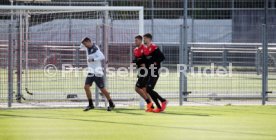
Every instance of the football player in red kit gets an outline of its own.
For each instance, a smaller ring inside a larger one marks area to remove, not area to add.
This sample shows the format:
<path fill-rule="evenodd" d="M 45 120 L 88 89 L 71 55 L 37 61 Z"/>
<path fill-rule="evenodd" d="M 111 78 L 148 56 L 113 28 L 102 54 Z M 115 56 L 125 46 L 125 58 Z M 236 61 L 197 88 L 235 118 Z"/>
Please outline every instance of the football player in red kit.
<path fill-rule="evenodd" d="M 135 91 L 146 101 L 147 105 L 146 113 L 147 112 L 153 112 L 154 106 L 153 108 L 153 103 L 151 102 L 151 98 L 150 98 L 148 93 L 146 91 L 146 86 L 148 79 L 148 74 L 144 71 L 147 70 L 146 64 L 145 60 L 146 61 L 145 57 L 143 53 L 144 49 L 145 46 L 142 44 L 142 40 L 143 40 L 142 36 L 139 35 L 135 37 L 135 41 L 136 49 L 135 47 L 133 54 L 134 52 L 134 58 L 133 63 L 136 63 L 136 65 L 138 69 L 139 73 L 138 74 L 138 79 L 135 86 Z M 142 69 L 143 68 L 145 69 Z"/>
<path fill-rule="evenodd" d="M 144 47 L 143 53 L 144 53 L 146 60 L 147 65 L 149 66 L 148 79 L 146 87 L 146 90 L 150 95 L 155 103 L 157 107 L 158 108 L 152 111 L 158 113 L 164 111 L 166 108 L 168 101 L 159 95 L 154 89 L 159 77 L 159 72 L 158 72 L 161 66 L 161 62 L 165 60 L 164 54 L 161 52 L 157 45 L 153 44 L 152 41 L 152 35 L 149 33 L 148 33 L 143 36 L 144 38 L 144 42 L 147 47 Z M 159 102 L 160 100 L 161 104 L 160 106 Z M 154 67 L 154 69 L 150 68 L 153 67 Z"/>

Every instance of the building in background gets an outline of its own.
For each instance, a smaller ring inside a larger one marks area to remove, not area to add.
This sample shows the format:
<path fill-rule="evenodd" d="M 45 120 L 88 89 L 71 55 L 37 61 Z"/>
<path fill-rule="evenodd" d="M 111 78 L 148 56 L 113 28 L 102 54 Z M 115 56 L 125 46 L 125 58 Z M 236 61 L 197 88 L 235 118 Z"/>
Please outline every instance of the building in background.
<path fill-rule="evenodd" d="M 261 42 L 261 24 L 263 23 L 264 7 L 264 0 L 203 0 L 188 0 L 188 17 L 191 21 L 189 23 L 190 30 L 189 41 L 194 42 L 202 42 L 203 39 L 206 42 Z M 105 5 L 116 6 L 144 6 L 145 10 L 145 19 L 150 21 L 150 28 L 146 28 L 146 32 L 151 32 L 158 35 L 168 33 L 172 36 L 171 39 L 165 39 L 162 37 L 156 37 L 157 41 L 165 40 L 165 42 L 174 42 L 179 40 L 179 32 L 169 31 L 171 30 L 168 24 L 173 23 L 172 26 L 178 26 L 183 22 L 174 20 L 183 19 L 183 0 L 104 0 L 106 1 L 100 0 L 38 0 L 34 1 L 26 0 L 14 0 L 14 5 L 22 5 L 20 4 L 29 5 L 64 5 L 93 6 Z M 275 10 L 270 10 L 268 18 L 268 24 L 276 24 L 276 15 Z M 269 42 L 276 42 L 276 38 L 274 37 L 276 33 L 274 26 L 269 27 Z M 274 9 L 276 6 L 275 0 L 269 0 L 269 8 Z M 209 38 L 212 33 L 214 37 L 209 40 L 201 37 L 205 33 Z M 0 4 L 4 4 L 6 5 L 10 4 L 9 0 L 0 0 Z M 209 26 L 215 23 L 217 28 L 218 29 L 211 28 Z M 164 25 L 168 27 L 162 32 L 159 28 L 164 29 Z M 216 30 L 221 32 L 214 32 L 211 30 Z M 195 27 L 198 25 L 201 29 Z M 207 25 L 205 28 L 201 26 Z M 219 20 L 220 24 L 216 21 Z M 161 22 L 160 19 L 164 19 Z M 229 23 L 231 20 L 231 26 Z"/>

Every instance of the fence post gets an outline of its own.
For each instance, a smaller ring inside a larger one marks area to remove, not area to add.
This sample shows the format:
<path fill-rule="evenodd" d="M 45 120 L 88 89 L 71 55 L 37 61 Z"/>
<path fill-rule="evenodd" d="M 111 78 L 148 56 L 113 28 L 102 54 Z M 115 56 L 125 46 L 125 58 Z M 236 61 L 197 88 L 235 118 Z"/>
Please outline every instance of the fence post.
<path fill-rule="evenodd" d="M 25 34 L 24 38 L 25 54 L 25 89 L 28 89 L 29 75 L 29 18 L 28 11 L 24 14 L 25 18 L 24 17 L 25 21 L 25 25 L 24 36 Z"/>
<path fill-rule="evenodd" d="M 153 37 L 154 35 L 154 0 L 151 0 L 151 30 Z"/>
<path fill-rule="evenodd" d="M 190 52 L 189 57 L 189 68 L 190 66 L 189 71 L 191 71 L 191 69 L 193 66 L 193 58 L 194 54 L 192 53 L 194 53 L 192 49 L 192 47 L 189 52 Z"/>
<path fill-rule="evenodd" d="M 80 49 L 78 48 L 76 48 L 76 65 L 78 69 L 80 66 Z"/>
<path fill-rule="evenodd" d="M 194 27 L 194 10 L 195 4 L 195 0 L 192 0 L 192 8 L 191 12 L 192 16 L 192 20 L 191 31 L 192 29 L 191 34 L 191 39 L 192 41 L 190 42 L 195 42 L 195 37 L 194 32 L 195 34 Z"/>
<path fill-rule="evenodd" d="M 188 44 L 188 22 L 187 24 L 188 16 L 188 0 L 184 0 L 184 14 L 183 18 L 184 16 L 183 23 L 184 24 L 183 33 L 184 33 L 182 37 L 183 37 L 183 41 L 184 57 L 184 63 L 187 67 L 187 69 L 191 69 L 188 66 L 188 55 L 189 51 Z M 183 95 L 185 95 L 185 101 L 187 101 L 187 97 L 186 97 L 188 94 L 188 87 L 187 78 L 188 74 L 184 75 L 183 88 Z M 187 70 L 186 73 L 188 72 Z"/>
<path fill-rule="evenodd" d="M 183 60 L 184 58 L 183 59 L 184 54 L 183 45 L 183 25 L 181 25 L 180 28 L 180 39 L 179 54 L 179 64 L 184 64 Z M 180 72 L 179 87 L 179 104 L 180 106 L 183 105 L 183 85 L 184 79 L 183 81 L 184 75 L 184 74 Z"/>
<path fill-rule="evenodd" d="M 224 47 L 223 54 L 223 67 L 226 68 L 227 66 L 227 57 L 228 49 L 227 51 Z"/>
<path fill-rule="evenodd" d="M 17 92 L 16 99 L 18 103 L 21 103 L 22 91 L 22 55 L 23 39 L 23 12 L 24 11 L 20 10 L 17 25 L 18 34 L 17 37 L 17 61 L 16 59 L 17 63 Z"/>
<path fill-rule="evenodd" d="M 259 48 L 257 46 L 257 48 L 255 56 L 255 64 L 257 75 L 260 75 L 260 60 L 261 52 Z"/>
<path fill-rule="evenodd" d="M 10 23 L 9 26 L 9 41 L 8 52 L 9 50 L 8 55 L 8 107 L 11 107 L 12 106 L 13 98 L 13 50 L 14 52 L 13 47 L 12 31 L 12 23 Z"/>
<path fill-rule="evenodd" d="M 267 92 L 268 86 L 267 87 L 268 81 L 268 67 L 267 63 L 268 59 L 267 57 L 268 57 L 267 53 L 268 53 L 267 45 L 266 30 L 266 24 L 264 24 L 262 25 L 263 39 L 263 59 L 262 74 L 262 105 L 265 105 L 266 101 Z"/>
<path fill-rule="evenodd" d="M 108 11 L 104 11 L 103 24 L 103 41 L 102 41 L 104 52 L 105 57 L 104 68 L 104 75 L 105 83 L 106 87 L 108 84 L 108 80 L 106 76 L 107 76 L 106 73 L 107 73 L 106 71 L 108 67 L 109 56 L 108 58 L 109 53 L 108 51 L 109 45 L 108 40 L 109 42 L 108 37 L 109 37 L 108 32 L 108 17 L 109 19 L 108 15 Z M 107 106 L 107 100 L 105 100 L 105 106 Z M 99 102 L 99 98 L 98 101 L 96 102 Z M 105 5 L 108 6 L 108 5 L 109 4 Z M 98 91 L 98 88 L 97 89 Z"/>
<path fill-rule="evenodd" d="M 95 90 L 95 107 L 99 107 L 99 91 L 96 85 Z M 95 41 L 96 39 L 95 43 L 98 45 L 99 45 L 99 41 L 100 37 L 99 38 L 100 34 L 99 36 L 100 31 L 98 30 L 100 30 L 100 26 L 98 25 L 96 25 L 96 37 Z M 105 65 L 105 64 L 106 63 L 102 64 Z M 101 45 L 103 46 L 102 43 Z"/>
<path fill-rule="evenodd" d="M 265 2 L 264 13 L 264 24 L 262 24 L 262 38 L 263 36 L 262 41 L 263 41 L 262 43 L 263 57 L 262 80 L 262 105 L 265 105 L 266 103 L 267 96 L 268 84 L 268 53 L 267 30 L 267 21 L 268 5 L 268 0 L 263 1 Z"/>
<path fill-rule="evenodd" d="M 188 36 L 187 28 L 188 30 L 187 19 L 188 15 L 187 11 L 188 5 L 187 7 L 188 2 L 187 0 L 183 0 L 183 14 L 184 12 L 183 19 L 183 25 L 181 29 L 180 38 L 180 49 L 179 54 L 180 64 L 184 64 L 187 69 L 188 60 L 188 45 L 187 40 L 188 42 L 187 34 Z M 186 69 L 185 73 L 181 72 L 180 75 L 180 84 L 179 91 L 180 89 L 179 96 L 179 104 L 182 105 L 183 105 L 183 96 L 185 93 L 185 101 L 187 101 L 187 71 Z"/>

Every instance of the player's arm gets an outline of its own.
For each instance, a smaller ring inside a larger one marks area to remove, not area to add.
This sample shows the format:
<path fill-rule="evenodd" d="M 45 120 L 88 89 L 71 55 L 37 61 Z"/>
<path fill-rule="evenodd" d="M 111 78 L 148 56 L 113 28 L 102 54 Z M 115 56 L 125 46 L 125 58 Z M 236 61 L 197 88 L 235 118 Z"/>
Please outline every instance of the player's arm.
<path fill-rule="evenodd" d="M 132 63 L 136 63 L 137 66 L 141 66 L 144 67 L 145 65 L 143 61 L 143 57 L 141 53 L 141 49 L 140 51 L 138 47 L 136 47 L 133 52 L 134 56 L 134 60 L 133 58 Z"/>
<path fill-rule="evenodd" d="M 96 54 L 90 55 L 88 55 L 89 62 L 90 61 L 100 61 L 105 59 L 105 57 L 102 52 L 98 49 L 95 53 Z"/>
<path fill-rule="evenodd" d="M 144 67 L 145 67 L 145 64 L 143 63 L 139 66 Z"/>
<path fill-rule="evenodd" d="M 138 61 L 136 57 L 134 57 L 132 61 L 132 63 L 137 63 Z"/>
<path fill-rule="evenodd" d="M 159 48 L 157 48 L 153 53 L 154 62 L 159 64 L 160 63 L 165 60 L 165 57 L 163 53 L 161 52 Z"/>
<path fill-rule="evenodd" d="M 146 60 L 144 56 L 143 55 L 140 61 L 140 65 L 141 67 L 145 67 L 146 66 L 145 63 Z"/>
<path fill-rule="evenodd" d="M 162 51 L 158 48 L 157 50 L 158 52 L 158 61 L 161 62 L 165 60 L 165 57 Z"/>
<path fill-rule="evenodd" d="M 143 58 L 137 58 L 135 57 L 132 61 L 132 63 L 134 63 L 138 66 L 145 67 L 145 65 L 142 59 Z"/>
<path fill-rule="evenodd" d="M 74 46 L 75 49 L 84 49 L 85 47 L 82 43 L 78 46 Z"/>
<path fill-rule="evenodd" d="M 138 47 L 136 47 L 133 51 L 134 59 L 133 57 L 132 63 L 136 63 L 136 66 L 139 59 L 140 54 L 141 55 L 138 49 Z"/>
<path fill-rule="evenodd" d="M 96 57 L 93 59 L 96 61 L 100 61 L 105 59 L 105 57 L 101 51 L 99 49 L 96 53 Z"/>

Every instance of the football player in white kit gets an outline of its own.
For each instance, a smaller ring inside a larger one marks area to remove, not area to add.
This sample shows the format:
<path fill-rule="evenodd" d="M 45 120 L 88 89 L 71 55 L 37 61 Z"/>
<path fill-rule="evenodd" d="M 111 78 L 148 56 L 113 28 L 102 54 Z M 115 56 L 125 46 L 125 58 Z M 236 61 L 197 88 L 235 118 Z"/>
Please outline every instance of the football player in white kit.
<path fill-rule="evenodd" d="M 104 94 L 108 101 L 109 103 L 109 107 L 108 105 L 107 111 L 110 111 L 115 108 L 115 106 L 110 96 L 110 94 L 105 87 L 104 80 L 104 76 L 103 69 L 101 61 L 105 59 L 105 57 L 96 44 L 94 44 L 90 38 L 86 37 L 81 42 L 80 49 L 84 49 L 86 50 L 87 60 L 88 70 L 88 74 L 86 78 L 84 87 L 89 104 L 84 110 L 85 111 L 90 111 L 88 110 L 94 109 L 90 87 L 92 86 L 93 82 L 95 82 L 97 86 L 100 90 L 102 94 Z"/>

